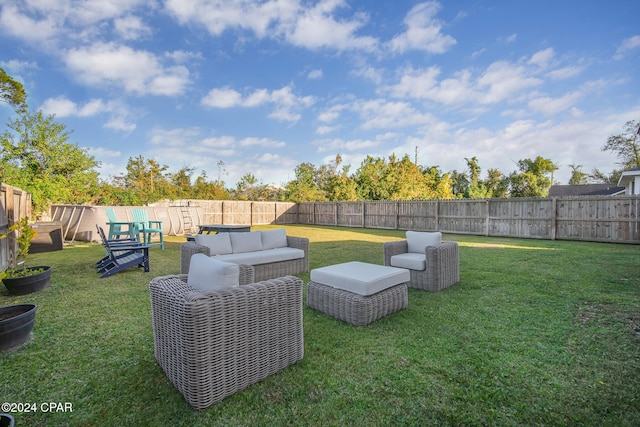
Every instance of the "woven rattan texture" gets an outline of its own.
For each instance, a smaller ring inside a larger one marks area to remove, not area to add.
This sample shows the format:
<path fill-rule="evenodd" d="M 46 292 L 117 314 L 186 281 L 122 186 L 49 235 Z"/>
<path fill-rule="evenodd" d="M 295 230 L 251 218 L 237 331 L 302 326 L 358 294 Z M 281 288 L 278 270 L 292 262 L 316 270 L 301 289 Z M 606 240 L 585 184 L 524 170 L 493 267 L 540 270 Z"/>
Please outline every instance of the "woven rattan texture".
<path fill-rule="evenodd" d="M 255 275 L 255 280 L 260 281 L 290 275 L 295 275 L 309 271 L 309 239 L 292 236 L 287 236 L 287 241 L 288 247 L 295 248 L 303 250 L 305 254 L 304 258 L 265 264 L 254 265 Z M 188 274 L 190 262 L 192 254 L 203 253 L 210 256 L 209 248 L 205 246 L 196 244 L 195 242 L 190 241 L 185 243 L 181 244 L 181 274 Z"/>
<path fill-rule="evenodd" d="M 364 326 L 387 315 L 408 307 L 408 293 L 406 284 L 400 284 L 386 289 L 370 296 L 364 296 L 311 281 L 307 285 L 307 305 L 326 314 L 356 326 Z"/>
<path fill-rule="evenodd" d="M 425 251 L 426 255 L 426 267 L 424 271 L 413 270 L 409 269 L 410 275 L 409 287 L 430 291 L 440 291 L 460 281 L 459 266 L 459 251 L 457 242 L 447 241 L 435 246 L 428 246 Z M 407 252 L 407 240 L 401 240 L 402 241 L 387 242 L 383 244 L 384 261 L 384 265 L 390 266 L 390 260 L 393 255 L 401 254 Z"/>
<path fill-rule="evenodd" d="M 186 275 L 156 277 L 149 284 L 151 302 L 155 357 L 173 385 L 177 388 L 191 406 L 197 409 L 203 409 L 219 402 L 226 397 L 279 371 L 303 358 L 302 280 L 291 276 L 210 292 L 199 292 L 185 283 Z"/>

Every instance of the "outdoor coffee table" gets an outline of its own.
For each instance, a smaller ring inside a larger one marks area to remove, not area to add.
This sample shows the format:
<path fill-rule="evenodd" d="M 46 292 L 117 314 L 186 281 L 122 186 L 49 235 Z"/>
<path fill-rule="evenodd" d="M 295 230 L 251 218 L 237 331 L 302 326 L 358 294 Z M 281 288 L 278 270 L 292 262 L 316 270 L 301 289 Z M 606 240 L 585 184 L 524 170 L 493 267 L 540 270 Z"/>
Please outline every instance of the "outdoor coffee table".
<path fill-rule="evenodd" d="M 394 312 L 404 309 L 408 306 L 408 298 L 407 283 L 410 279 L 410 272 L 405 269 L 359 262 L 349 262 L 311 270 L 310 276 L 311 280 L 307 287 L 307 305 L 324 313 L 331 316 L 357 326 L 363 326 Z"/>

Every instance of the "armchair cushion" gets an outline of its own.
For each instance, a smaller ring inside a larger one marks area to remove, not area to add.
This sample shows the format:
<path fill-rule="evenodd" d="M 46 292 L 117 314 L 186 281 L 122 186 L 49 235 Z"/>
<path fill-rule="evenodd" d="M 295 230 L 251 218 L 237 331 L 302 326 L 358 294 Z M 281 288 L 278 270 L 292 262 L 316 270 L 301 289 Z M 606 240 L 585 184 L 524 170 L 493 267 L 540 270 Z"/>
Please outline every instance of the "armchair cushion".
<path fill-rule="evenodd" d="M 287 247 L 287 240 L 285 227 L 280 229 L 261 231 L 262 243 L 262 250 Z"/>
<path fill-rule="evenodd" d="M 233 253 L 241 253 L 259 251 L 263 249 L 262 247 L 261 232 L 257 231 L 252 232 L 242 232 L 226 233 L 230 236 Z"/>
<path fill-rule="evenodd" d="M 201 253 L 193 255 L 191 259 L 190 268 L 187 279 L 187 284 L 196 289 L 203 291 L 214 291 L 224 289 L 230 287 L 235 287 L 239 286 L 239 268 L 238 264 L 219 261 Z"/>
<path fill-rule="evenodd" d="M 424 253 L 406 253 L 402 254 L 391 256 L 390 261 L 390 265 L 394 267 L 423 271 L 426 267 L 426 257 Z"/>
<path fill-rule="evenodd" d="M 408 252 L 413 253 L 419 253 L 424 254 L 426 246 L 436 246 L 442 242 L 442 232 L 423 232 L 407 231 L 406 235 L 408 247 Z"/>
<path fill-rule="evenodd" d="M 229 235 L 231 233 L 221 233 L 217 234 L 196 234 L 194 239 L 197 244 L 205 246 L 209 248 L 211 255 L 217 255 L 228 254 L 232 253 L 232 249 L 231 242 Z"/>

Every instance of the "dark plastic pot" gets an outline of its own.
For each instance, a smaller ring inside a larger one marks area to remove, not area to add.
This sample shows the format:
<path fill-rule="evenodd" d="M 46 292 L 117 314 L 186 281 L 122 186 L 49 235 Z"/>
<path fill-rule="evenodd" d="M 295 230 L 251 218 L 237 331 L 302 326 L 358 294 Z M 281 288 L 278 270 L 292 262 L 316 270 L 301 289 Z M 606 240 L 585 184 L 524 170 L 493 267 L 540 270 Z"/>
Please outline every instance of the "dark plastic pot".
<path fill-rule="evenodd" d="M 11 415 L 2 413 L 4 414 L 0 414 L 0 427 L 14 427 L 14 419 Z"/>
<path fill-rule="evenodd" d="M 28 342 L 31 338 L 31 333 L 34 325 L 37 305 L 33 304 L 20 304 L 10 306 L 0 307 L 0 352 L 14 349 Z"/>
<path fill-rule="evenodd" d="M 48 286 L 52 270 L 50 266 L 37 266 L 35 267 L 28 267 L 27 270 L 31 270 L 44 269 L 44 271 L 29 276 L 12 278 L 5 278 L 1 280 L 11 295 L 23 295 L 42 290 Z"/>

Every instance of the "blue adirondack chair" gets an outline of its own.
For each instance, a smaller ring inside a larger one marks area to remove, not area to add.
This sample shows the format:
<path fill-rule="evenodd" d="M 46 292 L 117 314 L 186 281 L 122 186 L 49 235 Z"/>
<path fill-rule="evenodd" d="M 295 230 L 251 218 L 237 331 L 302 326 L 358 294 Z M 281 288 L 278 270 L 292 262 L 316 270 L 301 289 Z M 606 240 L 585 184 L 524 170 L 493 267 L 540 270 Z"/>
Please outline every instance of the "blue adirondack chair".
<path fill-rule="evenodd" d="M 134 225 L 132 222 L 122 222 L 117 220 L 114 210 L 111 208 L 104 208 L 108 219 L 107 225 L 109 225 L 108 240 L 119 239 L 122 235 L 132 239 L 136 237 Z"/>
<path fill-rule="evenodd" d="M 162 221 L 150 220 L 149 221 L 147 211 L 144 209 L 132 209 L 131 213 L 136 235 L 142 234 L 144 244 L 149 246 L 158 245 L 164 250 L 163 232 L 162 227 Z M 152 234 L 159 234 L 159 242 L 152 242 Z"/>

